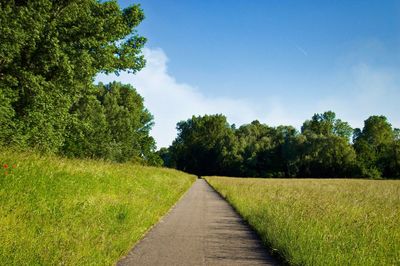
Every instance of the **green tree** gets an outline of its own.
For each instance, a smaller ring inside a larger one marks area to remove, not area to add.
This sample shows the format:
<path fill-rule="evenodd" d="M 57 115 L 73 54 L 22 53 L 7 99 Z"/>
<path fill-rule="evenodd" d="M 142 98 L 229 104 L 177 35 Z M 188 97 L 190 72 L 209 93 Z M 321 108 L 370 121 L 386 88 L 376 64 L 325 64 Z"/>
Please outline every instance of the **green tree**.
<path fill-rule="evenodd" d="M 308 120 L 303 123 L 302 129 L 302 133 L 307 134 L 307 132 L 311 132 L 318 135 L 325 135 L 323 136 L 334 135 L 339 136 L 345 138 L 349 140 L 353 132 L 353 130 L 348 123 L 336 118 L 336 114 L 332 111 L 328 111 L 321 114 L 314 114 L 311 120 Z"/>
<path fill-rule="evenodd" d="M 235 133 L 239 144 L 239 154 L 242 159 L 241 164 L 240 174 L 244 176 L 255 176 L 264 177 L 273 175 L 275 171 L 273 162 L 274 150 L 274 141 L 273 139 L 274 129 L 256 120 L 251 123 L 240 127 Z"/>
<path fill-rule="evenodd" d="M 158 151 L 157 152 L 158 156 L 161 158 L 163 166 L 171 168 L 176 168 L 176 166 L 171 154 L 170 149 L 163 147 Z"/>
<path fill-rule="evenodd" d="M 155 152 L 155 142 L 153 138 L 148 135 L 153 124 L 153 117 L 144 106 L 143 99 L 132 86 L 114 82 L 106 85 L 101 83 L 93 87 L 93 94 L 82 98 L 71 110 L 74 123 L 71 123 L 68 128 L 68 136 L 63 148 L 63 153 L 70 156 L 104 158 L 120 162 L 128 161 L 128 160 L 156 165 L 161 164 L 161 160 Z"/>
<path fill-rule="evenodd" d="M 358 129 L 355 130 L 354 147 L 357 153 L 357 157 L 362 176 L 375 178 L 388 177 L 392 177 L 391 175 L 398 173 L 398 156 L 396 136 L 396 130 L 393 130 L 391 125 L 384 116 L 372 116 L 364 121 L 364 126 L 362 130 Z"/>
<path fill-rule="evenodd" d="M 394 141 L 388 155 L 389 159 L 388 168 L 388 174 L 387 172 L 388 177 L 393 178 L 400 178 L 400 129 L 396 128 L 394 130 Z"/>
<path fill-rule="evenodd" d="M 10 99 L 5 96 L 2 90 L 0 90 L 0 142 L 0 146 L 10 143 L 10 141 L 14 127 L 15 127 L 13 119 L 14 115 L 14 111 L 10 103 Z"/>
<path fill-rule="evenodd" d="M 356 155 L 353 147 L 349 144 L 345 138 L 333 135 L 324 136 L 324 135 L 309 134 L 305 136 L 305 140 L 302 144 L 299 163 L 299 171 L 298 175 L 301 177 L 330 178 L 338 178 L 353 177 L 355 170 L 355 165 Z"/>
<path fill-rule="evenodd" d="M 96 94 L 97 88 L 95 87 L 92 89 L 94 90 L 93 94 L 84 96 L 77 102 L 73 106 L 70 111 L 72 117 L 70 122 L 67 127 L 67 132 L 64 144 L 62 150 L 62 154 L 72 157 L 82 157 L 112 159 L 112 151 L 110 146 L 111 140 L 111 133 L 107 122 L 105 110 L 101 103 L 97 98 Z"/>
<path fill-rule="evenodd" d="M 298 144 L 298 157 L 297 162 L 299 171 L 298 175 L 302 177 L 348 177 L 354 175 L 356 154 L 353 148 L 349 142 L 352 133 L 352 129 L 347 122 L 337 119 L 334 112 L 329 111 L 322 114 L 315 114 L 311 120 L 305 121 L 302 127 L 302 137 Z"/>
<path fill-rule="evenodd" d="M 279 170 L 277 169 L 278 174 L 280 171 L 280 176 L 291 177 L 295 177 L 298 173 L 297 157 L 298 153 L 298 138 L 299 134 L 297 130 L 292 126 L 278 126 L 275 131 L 274 141 L 276 146 L 275 151 L 274 164 L 279 166 Z"/>
<path fill-rule="evenodd" d="M 170 148 L 172 158 L 178 169 L 198 175 L 224 174 L 222 167 L 224 165 L 223 160 L 224 148 L 226 148 L 229 141 L 229 136 L 233 134 L 231 127 L 227 122 L 226 117 L 222 115 L 206 115 L 204 116 L 194 116 L 186 121 L 182 121 L 177 124 L 178 135 Z"/>
<path fill-rule="evenodd" d="M 238 129 L 232 128 L 234 135 L 230 138 L 227 146 L 223 149 L 224 165 L 225 172 L 231 175 L 240 176 L 269 177 L 275 177 L 294 176 L 289 171 L 291 160 L 288 147 L 292 140 L 297 135 L 297 131 L 292 126 L 280 126 L 276 128 L 270 127 L 256 120 L 251 123 L 240 127 Z"/>
<path fill-rule="evenodd" d="M 21 1 L 6 0 L 0 2 L 0 82 L 1 96 L 5 104 L 0 113 L 3 128 L 13 128 L 13 138 L 10 142 L 36 147 L 41 150 L 57 152 L 64 143 L 68 124 L 74 122 L 70 114 L 70 108 L 84 97 L 90 88 L 96 74 L 100 72 L 109 73 L 117 73 L 122 70 L 139 71 L 144 65 L 144 60 L 140 52 L 145 42 L 144 38 L 136 34 L 134 30 L 145 16 L 137 4 L 121 11 L 116 1 L 74 0 L 56 1 L 47 0 Z"/>

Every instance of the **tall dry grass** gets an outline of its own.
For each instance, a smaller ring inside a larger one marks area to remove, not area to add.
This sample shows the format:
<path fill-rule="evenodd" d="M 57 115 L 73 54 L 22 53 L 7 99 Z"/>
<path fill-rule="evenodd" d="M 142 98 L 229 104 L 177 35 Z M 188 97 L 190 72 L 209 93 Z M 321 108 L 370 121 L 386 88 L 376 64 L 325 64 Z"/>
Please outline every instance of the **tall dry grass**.
<path fill-rule="evenodd" d="M 400 265 L 400 181 L 335 179 L 263 179 L 245 178 L 207 177 L 208 182 L 225 197 L 258 232 L 267 245 L 293 265 Z"/>

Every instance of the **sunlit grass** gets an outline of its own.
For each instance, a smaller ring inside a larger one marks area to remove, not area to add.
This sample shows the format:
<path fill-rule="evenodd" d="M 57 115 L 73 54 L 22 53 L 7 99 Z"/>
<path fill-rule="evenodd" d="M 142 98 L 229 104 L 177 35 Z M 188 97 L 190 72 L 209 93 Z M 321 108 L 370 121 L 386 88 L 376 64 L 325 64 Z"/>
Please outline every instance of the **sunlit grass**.
<path fill-rule="evenodd" d="M 190 186 L 195 177 L 174 170 L 137 166 L 130 164 L 118 164 L 99 161 L 62 159 L 55 157 L 42 157 L 34 154 L 0 151 L 0 265 L 112 265 L 131 248 L 160 217 L 165 214 Z"/>
<path fill-rule="evenodd" d="M 400 265 L 400 181 L 331 179 L 270 179 L 207 177 L 208 182 L 224 196 L 258 232 L 267 245 L 293 265 Z"/>

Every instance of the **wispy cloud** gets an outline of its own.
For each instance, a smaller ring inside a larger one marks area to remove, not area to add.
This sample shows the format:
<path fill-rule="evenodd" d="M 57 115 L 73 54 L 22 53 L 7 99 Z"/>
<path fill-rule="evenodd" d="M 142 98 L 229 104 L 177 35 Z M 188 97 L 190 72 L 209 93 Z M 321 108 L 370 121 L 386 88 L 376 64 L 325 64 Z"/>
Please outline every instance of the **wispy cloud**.
<path fill-rule="evenodd" d="M 308 56 L 308 52 L 304 49 L 301 47 L 297 45 L 295 45 L 296 49 L 302 53 L 303 55 L 307 57 Z"/>
<path fill-rule="evenodd" d="M 400 92 L 400 84 L 399 69 L 377 67 L 364 63 L 360 63 L 352 66 L 344 76 L 340 77 L 341 80 L 337 83 L 341 86 L 341 93 L 337 93 L 333 87 L 332 94 L 324 97 L 318 102 L 317 108 L 322 109 L 331 109 L 335 111 L 345 120 L 355 127 L 362 127 L 365 119 L 372 115 L 383 115 L 388 116 L 389 122 L 396 127 L 400 126 L 399 106 Z"/>

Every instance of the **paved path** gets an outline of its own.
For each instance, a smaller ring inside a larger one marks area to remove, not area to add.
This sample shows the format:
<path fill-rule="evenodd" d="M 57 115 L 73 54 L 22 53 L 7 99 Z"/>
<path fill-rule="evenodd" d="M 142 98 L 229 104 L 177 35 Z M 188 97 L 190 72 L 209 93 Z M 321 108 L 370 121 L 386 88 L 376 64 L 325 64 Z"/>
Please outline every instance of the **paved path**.
<path fill-rule="evenodd" d="M 126 257 L 119 261 L 117 265 L 149 265 L 153 266 L 162 265 L 277 265 L 268 254 L 255 233 L 246 225 L 242 219 L 225 200 L 218 195 L 203 179 L 198 179 L 183 198 L 178 203 L 130 252 Z"/>

